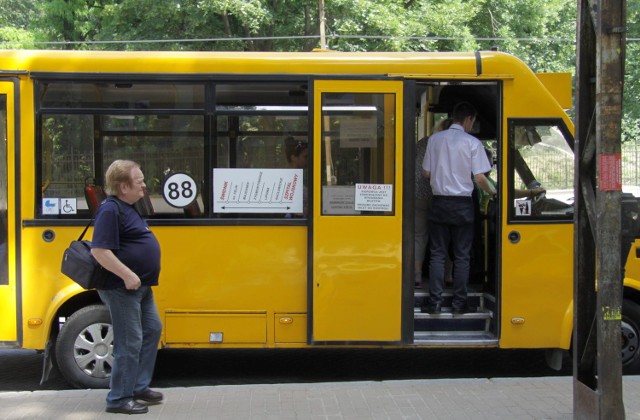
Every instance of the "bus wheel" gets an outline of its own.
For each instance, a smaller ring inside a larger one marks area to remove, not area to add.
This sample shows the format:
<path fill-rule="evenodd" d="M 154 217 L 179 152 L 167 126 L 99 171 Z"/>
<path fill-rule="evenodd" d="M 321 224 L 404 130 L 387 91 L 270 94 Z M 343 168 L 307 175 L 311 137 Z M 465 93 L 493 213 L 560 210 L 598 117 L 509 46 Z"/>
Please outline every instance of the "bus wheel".
<path fill-rule="evenodd" d="M 624 374 L 636 374 L 640 373 L 640 306 L 632 301 L 625 299 L 623 302 L 623 306 L 621 326 L 622 338 L 622 356 L 623 370 Z"/>
<path fill-rule="evenodd" d="M 79 310 L 67 318 L 57 338 L 55 351 L 57 364 L 65 379 L 72 385 L 78 388 L 108 388 L 113 362 L 113 335 L 110 316 L 107 306 L 102 305 L 92 305 Z"/>

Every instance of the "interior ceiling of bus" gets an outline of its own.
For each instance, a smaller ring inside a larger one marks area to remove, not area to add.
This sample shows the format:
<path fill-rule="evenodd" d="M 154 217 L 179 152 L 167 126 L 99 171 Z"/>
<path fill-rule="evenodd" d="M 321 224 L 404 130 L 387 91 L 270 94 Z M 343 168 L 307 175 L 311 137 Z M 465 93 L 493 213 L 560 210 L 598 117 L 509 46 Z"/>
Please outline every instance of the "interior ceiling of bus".
<path fill-rule="evenodd" d="M 468 83 L 469 82 L 451 83 L 436 83 L 438 84 L 429 83 L 419 84 L 418 101 L 421 93 L 426 91 L 430 87 L 434 89 L 433 101 L 429 106 L 429 111 L 434 113 L 450 115 L 455 105 L 460 102 L 465 101 L 469 102 L 474 105 L 478 113 L 476 120 L 476 126 L 478 130 L 472 134 L 482 140 L 489 140 L 497 138 L 497 130 L 499 119 L 499 105 L 498 84 L 494 82 Z"/>

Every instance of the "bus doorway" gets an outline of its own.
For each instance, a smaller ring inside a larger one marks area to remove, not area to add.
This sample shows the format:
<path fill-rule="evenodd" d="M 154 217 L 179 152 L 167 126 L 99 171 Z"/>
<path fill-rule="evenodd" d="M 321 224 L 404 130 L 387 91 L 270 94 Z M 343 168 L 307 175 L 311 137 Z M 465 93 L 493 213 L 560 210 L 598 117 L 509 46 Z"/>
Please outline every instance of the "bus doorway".
<path fill-rule="evenodd" d="M 402 123 L 403 83 L 396 81 L 323 81 L 315 81 L 314 98 L 314 185 L 312 235 L 312 265 L 310 343 L 397 343 L 401 342 L 402 248 L 402 169 L 400 164 L 402 155 Z"/>
<path fill-rule="evenodd" d="M 498 223 L 502 200 L 502 193 L 492 200 L 483 196 L 478 186 L 473 196 L 475 206 L 474 243 L 472 250 L 470 276 L 468 286 L 468 302 L 475 310 L 471 313 L 453 314 L 451 309 L 452 287 L 451 279 L 454 268 L 449 259 L 445 272 L 444 304 L 441 314 L 422 313 L 421 308 L 428 295 L 430 253 L 428 241 L 423 254 L 420 245 L 414 248 L 416 265 L 415 272 L 419 273 L 414 291 L 414 303 L 413 344 L 420 346 L 497 346 L 499 338 L 500 288 L 500 272 L 498 268 L 500 223 Z M 414 204 L 416 215 L 413 226 L 419 226 L 420 211 L 427 212 L 418 200 L 429 201 L 428 194 L 422 184 L 430 181 L 422 176 L 422 157 L 426 146 L 423 139 L 442 129 L 448 128 L 452 111 L 456 104 L 463 101 L 471 103 L 479 113 L 470 133 L 481 141 L 493 165 L 491 172 L 487 174 L 498 190 L 500 186 L 499 179 L 503 176 L 500 167 L 502 153 L 501 142 L 501 83 L 496 81 L 436 81 L 416 80 L 415 85 L 416 132 L 415 161 L 415 198 L 405 201 L 405 205 Z M 415 236 L 421 234 L 413 228 L 412 232 Z"/>

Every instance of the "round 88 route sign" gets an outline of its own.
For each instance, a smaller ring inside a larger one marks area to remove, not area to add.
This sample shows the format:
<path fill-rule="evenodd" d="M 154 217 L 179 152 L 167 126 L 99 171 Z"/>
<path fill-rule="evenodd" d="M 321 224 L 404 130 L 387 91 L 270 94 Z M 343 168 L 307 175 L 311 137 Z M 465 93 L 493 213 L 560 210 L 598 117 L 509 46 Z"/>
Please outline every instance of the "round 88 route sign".
<path fill-rule="evenodd" d="M 183 173 L 173 173 L 165 179 L 163 186 L 163 197 L 166 202 L 173 207 L 178 208 L 182 208 L 186 207 L 194 201 L 197 197 L 197 183 L 190 175 Z"/>

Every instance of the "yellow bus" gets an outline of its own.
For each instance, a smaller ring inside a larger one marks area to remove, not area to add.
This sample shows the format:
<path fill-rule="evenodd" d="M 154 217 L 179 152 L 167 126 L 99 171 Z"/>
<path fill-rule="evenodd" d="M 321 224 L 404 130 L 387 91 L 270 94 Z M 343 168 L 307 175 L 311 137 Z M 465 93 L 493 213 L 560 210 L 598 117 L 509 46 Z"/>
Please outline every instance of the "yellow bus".
<path fill-rule="evenodd" d="M 573 198 L 574 192 L 573 123 L 565 110 L 571 108 L 571 74 L 536 74 L 510 54 L 492 51 L 461 53 L 349 53 L 318 51 L 304 53 L 0 51 L 0 241 L 0 347 L 44 350 L 43 381 L 54 361 L 68 382 L 79 387 L 107 387 L 110 374 L 112 337 L 109 316 L 94 290 L 84 290 L 60 272 L 62 252 L 82 231 L 100 201 L 105 168 L 117 158 L 139 161 L 147 182 L 147 198 L 138 206 L 162 245 L 162 270 L 155 296 L 164 325 L 161 348 L 184 348 L 451 347 L 540 348 L 556 354 L 571 347 L 573 316 Z M 479 212 L 469 295 L 478 311 L 456 316 L 446 306 L 439 316 L 419 312 L 426 291 L 414 287 L 414 216 L 415 144 L 460 101 L 469 101 L 480 111 L 472 133 L 493 151 L 499 195 Z M 628 258 L 623 313 L 623 362 L 627 372 L 639 372 L 640 270 L 638 249 L 634 244 Z M 292 168 L 286 158 L 287 141 L 309 150 L 305 168 Z M 538 182 L 546 188 L 545 197 L 517 198 L 515 191 Z"/>

